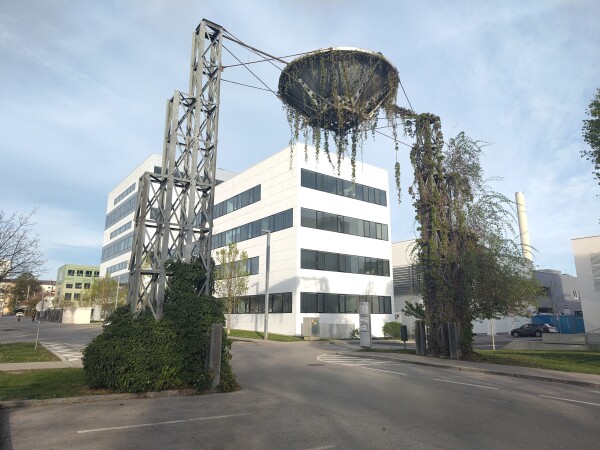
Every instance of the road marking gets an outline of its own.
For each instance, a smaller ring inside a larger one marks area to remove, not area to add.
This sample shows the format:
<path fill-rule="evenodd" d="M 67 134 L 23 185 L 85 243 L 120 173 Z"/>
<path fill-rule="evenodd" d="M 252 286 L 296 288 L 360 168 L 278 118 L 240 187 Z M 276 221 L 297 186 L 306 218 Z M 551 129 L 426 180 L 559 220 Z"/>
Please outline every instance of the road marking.
<path fill-rule="evenodd" d="M 597 406 L 600 406 L 600 404 L 596 403 L 581 401 L 569 399 L 562 398 L 549 396 L 543 395 L 538 395 L 541 397 L 559 400 L 570 402 L 585 404 Z"/>
<path fill-rule="evenodd" d="M 327 363 L 348 366 L 354 366 L 377 365 L 388 364 L 390 361 L 380 361 L 372 359 L 364 358 L 360 358 L 349 356 L 326 354 L 319 355 L 316 360 Z"/>
<path fill-rule="evenodd" d="M 364 369 L 369 370 L 384 372 L 396 374 L 402 375 L 406 376 L 407 374 L 399 372 L 392 371 L 379 369 L 372 368 L 368 367 L 364 367 Z"/>
<path fill-rule="evenodd" d="M 323 450 L 335 448 L 335 446 L 333 445 L 326 445 L 328 446 L 323 446 L 315 448 L 309 449 L 305 449 L 308 450 Z"/>
<path fill-rule="evenodd" d="M 238 416 L 243 416 L 251 414 L 249 413 L 241 413 L 237 414 L 233 414 L 227 415 L 196 418 L 152 423 L 134 425 L 130 425 L 115 427 L 111 427 L 95 429 L 83 430 L 79 430 L 78 434 L 107 431 L 116 430 L 121 430 L 153 426 L 173 424 L 189 422 L 198 421 L 221 419 L 233 417 Z"/>
<path fill-rule="evenodd" d="M 436 381 L 451 383 L 465 385 L 476 387 L 478 387 L 488 389 L 498 390 L 500 388 L 475 384 L 460 382 L 447 380 L 439 379 L 433 379 Z"/>

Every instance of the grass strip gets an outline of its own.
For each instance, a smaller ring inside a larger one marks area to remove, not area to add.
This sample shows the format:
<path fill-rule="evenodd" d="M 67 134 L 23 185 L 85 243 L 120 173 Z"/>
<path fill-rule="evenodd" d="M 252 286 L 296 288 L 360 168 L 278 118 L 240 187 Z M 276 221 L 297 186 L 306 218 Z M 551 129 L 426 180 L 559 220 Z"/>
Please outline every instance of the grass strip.
<path fill-rule="evenodd" d="M 569 372 L 573 372 L 600 375 L 600 352 L 564 351 L 537 351 L 515 350 L 477 350 L 468 359 L 472 361 L 517 366 L 555 370 Z"/>
<path fill-rule="evenodd" d="M 83 368 L 67 368 L 65 369 L 53 369 L 27 370 L 15 372 L 0 372 L 0 401 L 12 400 L 43 399 L 52 398 L 73 397 L 106 393 L 102 391 L 92 390 L 86 386 Z"/>
<path fill-rule="evenodd" d="M 45 362 L 48 361 L 61 361 L 58 357 L 38 343 L 37 349 L 35 349 L 35 342 L 20 342 L 18 343 L 0 344 L 0 364 L 5 363 Z"/>
<path fill-rule="evenodd" d="M 232 329 L 229 337 L 247 338 L 254 339 L 263 339 L 265 334 L 261 332 L 242 330 L 234 330 Z M 287 342 L 294 342 L 303 341 L 303 339 L 298 337 L 291 336 L 271 333 L 268 333 L 268 340 L 272 341 Z"/>

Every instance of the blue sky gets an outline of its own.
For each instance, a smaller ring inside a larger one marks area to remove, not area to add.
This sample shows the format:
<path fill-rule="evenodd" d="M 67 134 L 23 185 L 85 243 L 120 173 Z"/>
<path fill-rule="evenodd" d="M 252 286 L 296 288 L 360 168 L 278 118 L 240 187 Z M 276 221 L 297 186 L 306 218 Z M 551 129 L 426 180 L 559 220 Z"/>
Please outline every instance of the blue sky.
<path fill-rule="evenodd" d="M 0 180 L 0 210 L 25 212 L 37 207 L 36 229 L 48 261 L 44 277 L 55 279 L 57 267 L 66 263 L 99 264 L 107 193 L 149 154 L 162 152 L 165 103 L 175 89 L 187 91 L 192 32 L 203 17 L 219 24 L 246 43 L 274 55 L 283 56 L 327 47 L 350 46 L 382 52 L 397 68 L 414 110 L 440 115 L 446 139 L 464 130 L 472 138 L 492 143 L 483 159 L 485 175 L 502 178 L 491 186 L 513 199 L 516 191 L 525 192 L 532 245 L 536 248 L 535 265 L 575 274 L 570 238 L 600 234 L 600 188 L 591 175 L 592 165 L 578 156 L 585 146 L 580 133 L 585 110 L 600 83 L 600 3 L 594 0 L 536 1 L 380 1 L 305 0 L 301 1 L 107 0 L 5 0 L 0 3 L 0 111 L 2 176 Z M 279 101 L 271 93 L 222 83 L 218 167 L 239 172 L 288 146 L 289 128 Z M 413 177 L 406 147 L 399 154 L 403 175 L 403 205 L 392 204 L 392 241 L 415 237 L 414 215 L 406 189 Z M 390 141 L 381 136 L 364 144 L 362 161 L 390 170 L 390 189 L 394 190 L 393 167 L 396 157 Z M 267 85 L 276 90 L 279 71 L 267 63 L 252 66 Z M 259 85 L 243 68 L 225 68 L 223 79 Z M 256 60 L 256 56 L 227 40 L 225 47 L 244 62 Z M 236 62 L 225 50 L 224 65 Z M 398 105 L 408 106 L 403 96 L 398 96 Z"/>

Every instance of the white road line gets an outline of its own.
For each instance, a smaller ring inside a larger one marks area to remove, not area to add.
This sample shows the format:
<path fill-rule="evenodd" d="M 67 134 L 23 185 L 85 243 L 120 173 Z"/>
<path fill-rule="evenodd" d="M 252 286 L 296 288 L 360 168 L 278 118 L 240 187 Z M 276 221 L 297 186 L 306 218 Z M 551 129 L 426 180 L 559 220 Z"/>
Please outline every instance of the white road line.
<path fill-rule="evenodd" d="M 597 406 L 600 406 L 600 404 L 596 403 L 581 401 L 569 399 L 562 398 L 549 396 L 543 395 L 538 395 L 541 397 L 552 399 L 560 400 L 570 402 L 585 404 Z"/>
<path fill-rule="evenodd" d="M 379 369 L 372 368 L 368 367 L 364 367 L 364 369 L 369 370 L 384 372 L 389 373 L 397 374 L 406 376 L 407 374 L 399 372 L 392 371 Z"/>
<path fill-rule="evenodd" d="M 132 425 L 94 429 L 84 430 L 79 430 L 78 434 L 107 431 L 116 430 L 121 430 L 144 427 L 181 423 L 197 421 L 211 420 L 228 418 L 238 416 L 243 416 L 251 414 L 249 413 L 240 413 L 238 414 L 234 414 L 218 416 L 207 417 L 187 419 L 178 420 L 144 424 Z"/>
<path fill-rule="evenodd" d="M 500 388 L 481 385 L 460 382 L 447 380 L 439 379 L 434 379 L 434 381 L 437 381 L 451 383 L 465 385 L 476 387 L 478 387 L 488 389 L 498 390 Z"/>
<path fill-rule="evenodd" d="M 326 445 L 328 446 L 323 446 L 315 448 L 309 449 L 305 449 L 308 450 L 323 450 L 335 448 L 335 446 L 333 445 Z"/>

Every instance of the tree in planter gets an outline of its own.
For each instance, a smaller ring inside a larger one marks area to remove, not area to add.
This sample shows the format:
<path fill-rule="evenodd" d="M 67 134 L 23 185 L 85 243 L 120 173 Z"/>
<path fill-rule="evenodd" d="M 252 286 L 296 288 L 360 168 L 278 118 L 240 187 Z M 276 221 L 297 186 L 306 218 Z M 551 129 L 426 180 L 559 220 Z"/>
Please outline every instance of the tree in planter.
<path fill-rule="evenodd" d="M 235 243 L 231 243 L 226 247 L 221 248 L 217 253 L 214 281 L 214 288 L 215 296 L 221 298 L 225 301 L 227 313 L 227 333 L 229 336 L 231 329 L 231 317 L 235 310 L 241 296 L 245 295 L 248 290 L 248 278 L 249 274 L 247 270 L 248 254 L 244 251 L 239 251 Z"/>

